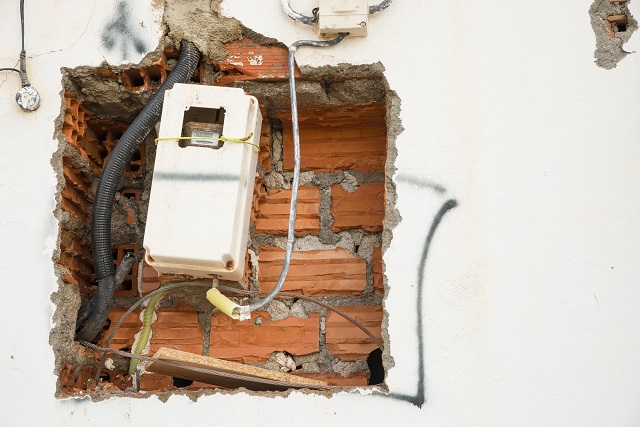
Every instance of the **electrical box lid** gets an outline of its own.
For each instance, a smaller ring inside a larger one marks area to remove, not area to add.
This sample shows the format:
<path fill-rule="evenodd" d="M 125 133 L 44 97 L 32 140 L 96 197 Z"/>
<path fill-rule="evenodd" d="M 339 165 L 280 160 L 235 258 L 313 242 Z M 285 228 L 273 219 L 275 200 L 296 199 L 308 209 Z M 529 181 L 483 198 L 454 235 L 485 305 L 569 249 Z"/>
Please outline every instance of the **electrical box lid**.
<path fill-rule="evenodd" d="M 367 30 L 369 11 L 369 4 L 368 0 L 320 0 L 319 5 L 319 31 L 321 35 L 326 36 L 336 35 L 340 33 L 348 32 L 352 36 L 367 36 Z"/>
<path fill-rule="evenodd" d="M 229 280 L 240 280 L 244 273 L 246 249 L 262 119 L 256 98 L 244 94 L 243 89 L 181 84 L 177 84 L 166 92 L 159 133 L 144 241 L 146 262 L 162 274 L 175 274 L 203 277 L 217 276 Z"/>

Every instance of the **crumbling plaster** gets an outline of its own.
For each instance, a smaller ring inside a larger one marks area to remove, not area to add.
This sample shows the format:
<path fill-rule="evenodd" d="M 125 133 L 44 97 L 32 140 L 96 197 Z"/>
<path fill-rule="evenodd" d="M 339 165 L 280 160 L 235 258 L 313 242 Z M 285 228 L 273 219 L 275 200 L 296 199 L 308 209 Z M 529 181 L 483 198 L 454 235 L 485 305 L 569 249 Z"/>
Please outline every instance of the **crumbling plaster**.
<path fill-rule="evenodd" d="M 352 63 L 381 63 L 389 85 L 401 100 L 397 147 L 398 210 L 403 217 L 384 256 L 390 293 L 386 301 L 394 365 L 387 380 L 392 397 L 345 393 L 329 398 L 298 393 L 275 399 L 251 397 L 241 393 L 205 397 L 195 403 L 177 395 L 164 403 L 157 399 L 110 399 L 101 403 L 55 399 L 54 356 L 48 343 L 54 307 L 49 298 L 58 286 L 51 261 L 56 245 L 58 225 L 53 216 L 57 180 L 49 163 L 58 143 L 52 138 L 61 109 L 61 67 L 140 61 L 142 56 L 132 50 L 126 58 L 109 59 L 102 45 L 102 34 L 119 2 L 101 2 L 57 2 L 44 13 L 34 2 L 26 2 L 27 47 L 31 83 L 42 93 L 42 107 L 32 115 L 20 112 L 12 98 L 20 83 L 15 74 L 0 75 L 0 110 L 7 151 L 0 159 L 3 205 L 0 228 L 4 244 L 0 272 L 6 303 L 0 313 L 1 360 L 4 380 L 2 424 L 102 425 L 200 422 L 215 406 L 218 422 L 265 422 L 265 413 L 275 414 L 281 424 L 299 423 L 303 413 L 306 425 L 357 423 L 391 424 L 401 419 L 409 425 L 636 425 L 638 420 L 639 311 L 638 272 L 640 217 L 637 202 L 640 186 L 637 182 L 639 63 L 634 53 L 608 72 L 593 65 L 594 38 L 585 4 L 579 2 L 514 4 L 502 0 L 490 3 L 402 0 L 371 20 L 367 39 L 352 39 L 330 50 L 301 49 L 296 58 L 302 67 Z M 302 38 L 315 38 L 308 28 L 284 17 L 277 2 L 226 1 L 222 5 L 224 13 L 251 29 L 287 44 Z M 4 42 L 0 47 L 1 66 L 15 66 L 20 45 L 17 7 L 2 5 Z M 432 241 L 421 283 L 417 270 L 433 217 L 449 197 L 460 203 L 443 217 Z M 420 409 L 397 396 L 416 394 L 420 343 L 423 347 L 426 404 Z M 157 19 L 142 21 L 155 32 L 141 35 L 153 51 L 159 40 L 162 4 L 157 1 L 142 9 Z M 423 335 L 415 336 L 417 284 L 423 283 Z M 293 1 L 299 10 L 310 10 L 309 2 Z"/>

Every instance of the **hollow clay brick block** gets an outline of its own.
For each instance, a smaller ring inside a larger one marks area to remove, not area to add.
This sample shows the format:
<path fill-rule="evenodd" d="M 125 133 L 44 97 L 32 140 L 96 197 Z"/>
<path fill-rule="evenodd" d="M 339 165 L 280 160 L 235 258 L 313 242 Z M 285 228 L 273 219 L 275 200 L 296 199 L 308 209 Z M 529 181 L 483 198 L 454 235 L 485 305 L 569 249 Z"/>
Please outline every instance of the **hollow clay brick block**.
<path fill-rule="evenodd" d="M 364 386 L 368 385 L 369 376 L 370 376 L 369 372 L 355 372 L 345 377 L 344 377 L 338 373 L 309 373 L 295 372 L 294 370 L 291 374 L 311 379 L 323 381 L 332 386 L 340 386 L 344 387 L 355 386 Z"/>
<path fill-rule="evenodd" d="M 326 343 L 327 347 L 332 354 L 342 360 L 366 360 L 370 352 L 377 348 L 377 345 L 362 331 L 354 325 L 334 312 L 329 311 L 326 322 Z M 337 308 L 353 318 L 365 327 L 377 338 L 382 342 L 381 333 L 381 326 L 383 318 L 383 311 L 381 306 L 342 306 Z"/>
<path fill-rule="evenodd" d="M 289 211 L 291 196 L 291 190 L 271 189 L 268 193 L 259 200 L 256 215 L 255 234 L 273 234 L 286 235 L 288 231 Z M 310 234 L 318 235 L 320 232 L 320 195 L 318 187 L 303 186 L 299 188 L 298 194 L 297 213 L 295 225 L 295 234 L 299 236 Z"/>
<path fill-rule="evenodd" d="M 216 85 L 225 85 L 236 81 L 253 80 L 261 80 L 265 81 L 284 80 L 288 78 L 288 49 L 278 46 L 264 46 L 259 44 L 248 38 L 244 38 L 231 42 L 225 45 L 225 50 L 228 56 L 222 61 L 213 63 L 215 69 L 220 71 L 224 74 L 216 83 Z M 295 77 L 302 77 L 299 68 L 295 64 Z"/>
<path fill-rule="evenodd" d="M 142 326 L 142 323 L 139 318 L 140 314 L 140 309 L 136 309 L 130 314 L 126 318 L 116 333 L 111 343 L 110 348 L 119 349 L 131 348 L 134 341 L 134 335 L 139 332 Z M 110 321 L 110 325 L 99 344 L 102 347 L 106 346 L 106 342 L 108 337 L 111 333 L 116 324 L 127 310 L 128 308 L 114 307 L 109 311 L 108 320 Z"/>
<path fill-rule="evenodd" d="M 156 311 L 157 319 L 152 325 L 152 330 L 153 334 L 151 338 L 150 355 L 153 355 L 159 348 L 164 347 L 192 353 L 202 355 L 204 335 L 198 320 L 198 312 L 185 304 L 179 304 L 177 307 L 159 308 Z"/>
<path fill-rule="evenodd" d="M 294 355 L 304 355 L 319 351 L 319 313 L 309 313 L 310 318 L 300 318 L 292 317 L 272 322 L 267 311 L 254 311 L 250 320 L 242 322 L 230 318 L 221 312 L 217 312 L 212 318 L 210 345 L 210 356 L 217 358 L 244 363 L 265 363 L 273 351 L 286 351 Z M 258 317 L 262 317 L 262 323 L 259 327 L 253 323 Z"/>
<path fill-rule="evenodd" d="M 353 192 L 350 193 L 344 190 L 341 185 L 335 185 L 331 187 L 331 195 L 332 201 L 331 212 L 334 220 L 331 230 L 337 232 L 355 228 L 360 228 L 370 232 L 382 232 L 385 206 L 385 187 L 384 183 L 368 183 L 360 186 Z"/>
<path fill-rule="evenodd" d="M 301 161 L 301 171 L 314 171 L 318 173 L 351 170 L 366 172 L 384 172 L 386 159 L 386 139 L 385 108 L 381 103 L 319 110 L 300 110 L 299 115 Z M 284 167 L 286 171 L 293 171 L 293 139 L 291 119 L 289 112 L 281 112 L 279 116 L 282 121 L 283 131 L 283 145 Z"/>
<path fill-rule="evenodd" d="M 115 296 L 138 296 L 138 262 L 136 262 L 130 272 L 125 278 L 121 289 L 117 289 L 114 293 Z M 116 269 L 118 268 L 121 263 L 124 256 L 127 252 L 133 252 L 137 257 L 139 252 L 139 247 L 136 245 L 120 245 L 112 248 L 114 255 L 114 262 Z M 130 286 L 130 289 L 122 289 L 129 286 Z"/>
<path fill-rule="evenodd" d="M 258 154 L 258 160 L 264 172 L 267 173 L 271 172 L 271 158 L 270 156 L 271 152 L 270 129 L 270 125 L 266 117 L 263 117 L 260 139 L 259 144 L 260 148 L 260 152 Z"/>
<path fill-rule="evenodd" d="M 383 272 L 382 249 L 379 247 L 373 249 L 373 285 L 376 292 L 382 294 L 384 293 Z"/>
<path fill-rule="evenodd" d="M 120 194 L 127 199 L 132 199 L 136 201 L 140 200 L 141 191 L 133 189 L 125 189 L 120 191 Z M 125 206 L 127 216 L 126 219 L 126 223 L 129 225 L 135 225 L 135 217 L 136 213 L 134 208 L 130 205 Z"/>
<path fill-rule="evenodd" d="M 331 250 L 298 251 L 292 252 L 292 258 L 286 281 L 284 282 L 282 290 L 316 296 L 335 296 L 358 295 L 362 293 L 366 285 L 366 264 L 365 260 L 343 248 Z M 260 290 L 271 291 L 275 286 L 282 268 L 285 251 L 276 247 L 260 247 L 258 272 L 259 278 Z"/>
<path fill-rule="evenodd" d="M 87 294 L 87 288 L 92 282 L 94 273 L 90 248 L 88 244 L 70 232 L 62 231 L 60 235 L 60 257 L 58 263 L 70 272 L 63 279 L 69 283 L 79 285 L 81 293 Z"/>

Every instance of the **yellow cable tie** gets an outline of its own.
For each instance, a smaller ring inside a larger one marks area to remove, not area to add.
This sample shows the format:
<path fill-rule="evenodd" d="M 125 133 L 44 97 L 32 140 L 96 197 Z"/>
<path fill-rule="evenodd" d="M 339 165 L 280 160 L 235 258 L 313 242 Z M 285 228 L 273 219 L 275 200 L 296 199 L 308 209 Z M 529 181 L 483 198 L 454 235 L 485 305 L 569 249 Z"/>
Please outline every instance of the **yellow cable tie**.
<path fill-rule="evenodd" d="M 171 140 L 194 140 L 217 141 L 226 141 L 254 146 L 256 148 L 260 151 L 260 147 L 256 144 L 248 141 L 253 135 L 253 131 L 246 136 L 247 137 L 241 138 L 235 138 L 222 136 L 218 138 L 198 137 L 171 137 L 155 138 L 154 142 L 157 146 L 158 141 Z"/>

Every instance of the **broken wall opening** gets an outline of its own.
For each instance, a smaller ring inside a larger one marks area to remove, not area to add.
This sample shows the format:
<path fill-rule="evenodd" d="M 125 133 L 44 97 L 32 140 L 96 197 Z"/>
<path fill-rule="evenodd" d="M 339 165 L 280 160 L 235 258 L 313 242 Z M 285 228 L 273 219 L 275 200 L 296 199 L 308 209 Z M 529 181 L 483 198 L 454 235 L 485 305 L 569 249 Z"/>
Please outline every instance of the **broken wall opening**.
<path fill-rule="evenodd" d="M 253 365 L 345 387 L 383 383 L 384 370 L 391 367 L 383 308 L 385 290 L 382 255 L 390 240 L 391 230 L 399 219 L 394 207 L 395 189 L 390 177 L 393 170 L 395 130 L 390 130 L 389 120 L 397 130 L 398 100 L 388 89 L 380 66 L 349 66 L 297 69 L 302 160 L 295 245 L 290 270 L 282 290 L 315 297 L 353 317 L 387 345 L 382 358 L 371 339 L 342 317 L 308 301 L 291 297 L 272 301 L 265 310 L 254 312 L 250 321 L 238 322 L 218 313 L 205 298 L 206 287 L 180 288 L 168 292 L 156 307 L 148 356 L 166 348 Z M 149 372 L 133 380 L 127 375 L 128 359 L 112 356 L 96 382 L 100 354 L 94 354 L 73 341 L 78 307 L 96 293 L 90 242 L 91 210 L 98 179 L 106 160 L 124 131 L 170 72 L 178 55 L 172 45 L 148 55 L 142 66 L 130 68 L 106 67 L 64 70 L 64 111 L 60 120 L 59 149 L 52 162 L 59 177 L 60 202 L 56 214 L 60 224 L 59 254 L 54 257 L 61 287 L 52 299 L 58 304 L 50 340 L 55 352 L 59 397 L 90 395 L 97 400 L 114 395 L 140 396 L 153 392 L 163 396 L 181 391 L 194 396 L 225 388 Z M 259 44 L 264 41 L 248 30 L 242 39 L 224 45 L 230 59 L 239 55 L 251 56 L 257 67 L 237 65 L 237 61 L 203 58 L 191 82 L 240 87 L 259 99 L 263 121 L 244 279 L 226 285 L 257 291 L 272 290 L 283 264 L 293 170 L 290 104 L 286 71 L 287 48 L 275 43 Z M 155 153 L 153 130 L 129 165 L 120 183 L 112 218 L 112 245 L 116 266 L 129 251 L 144 259 L 141 252 Z M 135 301 L 166 284 L 197 281 L 186 277 L 160 275 L 143 261 L 139 261 L 116 294 L 107 324 L 96 343 L 103 346 L 118 320 Z M 125 319 L 109 347 L 127 351 L 133 348 L 142 325 L 139 308 Z M 234 299 L 243 305 L 251 300 L 239 293 Z"/>
<path fill-rule="evenodd" d="M 624 44 L 629 41 L 632 35 L 638 27 L 637 22 L 632 15 L 628 7 L 629 0 L 595 0 L 590 8 L 589 12 L 591 20 L 591 24 L 596 37 L 596 49 L 594 53 L 595 63 L 599 66 L 605 69 L 612 69 L 616 67 L 619 62 L 631 52 L 625 51 Z"/>

